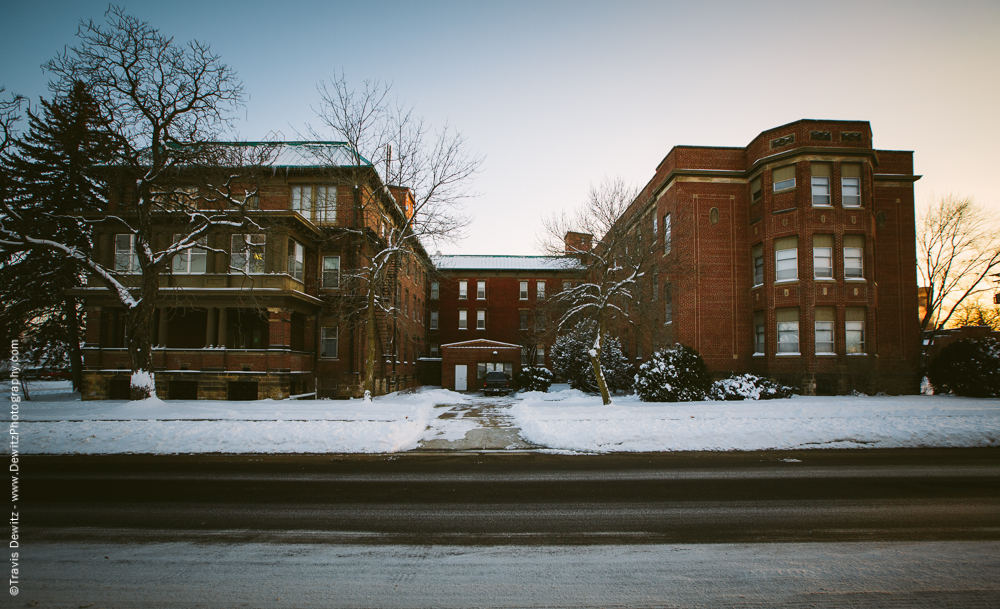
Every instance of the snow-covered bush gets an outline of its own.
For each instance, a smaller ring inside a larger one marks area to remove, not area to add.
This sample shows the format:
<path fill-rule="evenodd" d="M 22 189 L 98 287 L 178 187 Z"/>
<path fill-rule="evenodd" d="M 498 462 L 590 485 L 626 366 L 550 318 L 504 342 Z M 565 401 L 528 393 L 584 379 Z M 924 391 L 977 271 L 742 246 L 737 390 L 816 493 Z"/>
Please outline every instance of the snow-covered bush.
<path fill-rule="evenodd" d="M 642 401 L 653 402 L 697 401 L 703 399 L 713 384 L 708 369 L 697 350 L 684 345 L 677 344 L 671 348 L 655 352 L 647 361 L 640 366 L 635 378 L 635 390 Z"/>
<path fill-rule="evenodd" d="M 595 332 L 593 323 L 584 321 L 578 323 L 570 332 L 560 335 L 553 344 L 551 355 L 555 374 L 564 379 L 572 388 L 591 393 L 596 393 L 598 388 L 589 353 L 593 346 Z M 601 340 L 601 365 L 610 393 L 631 390 L 633 374 L 630 364 L 624 354 L 618 339 L 606 336 Z"/>
<path fill-rule="evenodd" d="M 553 373 L 546 368 L 542 367 L 522 367 L 516 377 L 516 381 L 519 388 L 525 391 L 537 391 L 546 392 L 552 383 L 554 378 Z"/>
<path fill-rule="evenodd" d="M 708 397 L 713 400 L 737 401 L 742 400 L 760 400 L 784 398 L 790 398 L 793 394 L 793 389 L 772 379 L 753 374 L 734 374 L 727 378 L 716 381 L 711 387 Z"/>
<path fill-rule="evenodd" d="M 947 346 L 931 361 L 928 371 L 928 378 L 936 394 L 951 392 L 958 396 L 977 397 L 1000 397 L 1000 341 L 992 337 L 974 339 L 963 339 Z"/>

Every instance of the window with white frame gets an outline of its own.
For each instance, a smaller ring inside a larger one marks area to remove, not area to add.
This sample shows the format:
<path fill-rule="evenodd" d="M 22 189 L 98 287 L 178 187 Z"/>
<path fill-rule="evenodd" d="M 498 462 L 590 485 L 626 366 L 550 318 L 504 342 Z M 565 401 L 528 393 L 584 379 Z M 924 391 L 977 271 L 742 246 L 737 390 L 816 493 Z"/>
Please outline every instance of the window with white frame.
<path fill-rule="evenodd" d="M 664 324 L 672 324 L 672 297 L 670 284 L 665 284 L 663 290 L 664 312 Z"/>
<path fill-rule="evenodd" d="M 844 235 L 844 275 L 845 279 L 864 279 L 863 268 L 864 235 Z"/>
<path fill-rule="evenodd" d="M 832 204 L 831 195 L 831 166 L 827 163 L 811 163 L 811 177 L 812 205 L 822 207 L 830 206 Z"/>
<path fill-rule="evenodd" d="M 845 310 L 845 334 L 846 352 L 850 355 L 866 354 L 865 345 L 865 325 L 866 309 L 863 307 L 847 307 Z"/>
<path fill-rule="evenodd" d="M 231 240 L 230 269 L 247 273 L 263 273 L 265 269 L 265 249 L 266 235 L 262 234 L 233 234 Z"/>
<path fill-rule="evenodd" d="M 758 177 L 750 181 L 751 203 L 754 204 L 760 201 L 762 197 L 761 179 L 758 175 Z"/>
<path fill-rule="evenodd" d="M 793 236 L 776 239 L 774 243 L 776 267 L 775 278 L 776 281 L 790 281 L 798 279 L 797 272 L 797 237 Z"/>
<path fill-rule="evenodd" d="M 813 244 L 814 274 L 814 279 L 833 279 L 833 255 L 834 239 L 833 235 L 813 235 Z"/>
<path fill-rule="evenodd" d="M 519 300 L 528 300 L 528 281 L 520 281 L 519 284 Z"/>
<path fill-rule="evenodd" d="M 458 313 L 459 313 L 459 322 L 458 326 L 460 330 L 464 330 L 468 328 L 468 311 L 465 309 L 460 309 Z"/>
<path fill-rule="evenodd" d="M 545 366 L 545 349 L 544 345 L 538 345 L 536 348 L 536 366 Z"/>
<path fill-rule="evenodd" d="M 764 355 L 766 351 L 766 334 L 765 315 L 763 311 L 756 311 L 753 319 L 754 327 L 754 355 Z"/>
<path fill-rule="evenodd" d="M 337 217 L 337 186 L 316 186 L 315 207 L 315 222 L 325 224 L 332 224 L 336 223 Z"/>
<path fill-rule="evenodd" d="M 431 286 L 430 297 L 433 301 L 439 299 L 439 282 L 435 281 L 431 282 Z"/>
<path fill-rule="evenodd" d="M 835 309 L 832 307 L 817 307 L 814 312 L 815 336 L 815 353 L 827 355 L 835 354 L 834 332 L 835 316 Z"/>
<path fill-rule="evenodd" d="M 486 326 L 486 311 L 481 309 L 477 310 L 477 317 L 476 326 L 477 330 L 485 330 Z"/>
<path fill-rule="evenodd" d="M 288 244 L 288 258 L 287 273 L 299 281 L 303 281 L 304 277 L 304 246 L 290 238 Z"/>
<path fill-rule="evenodd" d="M 477 300 L 484 300 L 486 297 L 486 281 L 477 281 Z"/>
<path fill-rule="evenodd" d="M 773 191 L 776 192 L 794 189 L 796 184 L 795 179 L 795 165 L 789 165 L 774 170 L 772 173 L 773 187 Z"/>
<path fill-rule="evenodd" d="M 521 347 L 521 363 L 522 367 L 528 365 L 529 361 L 529 349 L 526 347 Z"/>
<path fill-rule="evenodd" d="M 861 164 L 845 163 L 841 165 L 841 198 L 843 207 L 861 207 Z"/>
<path fill-rule="evenodd" d="M 798 308 L 779 308 L 775 310 L 777 326 L 778 347 L 777 352 L 779 355 L 784 354 L 799 354 L 799 313 Z"/>
<path fill-rule="evenodd" d="M 312 186 L 308 185 L 297 185 L 291 187 L 291 210 L 298 212 L 307 218 L 311 219 L 312 215 L 313 201 L 313 193 Z"/>
<path fill-rule="evenodd" d="M 439 357 L 439 348 L 438 344 L 434 343 L 430 343 L 429 348 L 430 357 Z"/>
<path fill-rule="evenodd" d="M 536 312 L 535 317 L 535 328 L 536 332 L 541 332 L 546 330 L 547 326 L 547 316 L 545 312 Z"/>
<path fill-rule="evenodd" d="M 322 287 L 336 289 L 340 287 L 340 256 L 323 256 L 322 283 Z"/>
<path fill-rule="evenodd" d="M 436 310 L 431 310 L 430 315 L 429 328 L 432 330 L 437 330 L 439 322 L 439 312 Z"/>
<path fill-rule="evenodd" d="M 544 300 L 546 296 L 546 282 L 543 280 L 537 280 L 536 283 L 536 298 L 539 300 Z"/>
<path fill-rule="evenodd" d="M 207 251 L 204 249 L 207 244 L 207 237 L 203 236 L 197 240 L 197 245 L 180 252 L 173 257 L 172 266 L 172 272 L 176 274 L 202 274 L 207 272 Z M 184 235 L 177 234 L 173 236 L 173 244 L 180 242 Z"/>
<path fill-rule="evenodd" d="M 115 237 L 115 256 L 114 267 L 116 272 L 121 273 L 140 273 L 140 268 L 139 259 L 136 251 L 135 242 L 135 235 L 131 234 L 117 234 Z"/>
<path fill-rule="evenodd" d="M 672 243 L 671 242 L 672 238 L 671 229 L 672 231 L 671 222 L 671 215 L 668 213 L 663 216 L 663 228 L 664 250 L 664 254 L 668 254 L 671 250 Z"/>
<path fill-rule="evenodd" d="M 326 358 L 338 358 L 338 352 L 339 327 L 325 327 L 321 328 L 321 357 Z"/>
<path fill-rule="evenodd" d="M 654 213 L 652 215 L 652 230 L 653 240 L 654 244 L 658 236 L 658 218 L 654 209 Z"/>
<path fill-rule="evenodd" d="M 459 299 L 468 299 L 468 280 L 459 280 Z"/>
<path fill-rule="evenodd" d="M 529 311 L 525 310 L 519 310 L 519 330 L 529 330 Z"/>
<path fill-rule="evenodd" d="M 753 283 L 754 287 L 763 285 L 764 281 L 764 263 L 763 244 L 757 244 L 752 248 L 753 268 Z"/>

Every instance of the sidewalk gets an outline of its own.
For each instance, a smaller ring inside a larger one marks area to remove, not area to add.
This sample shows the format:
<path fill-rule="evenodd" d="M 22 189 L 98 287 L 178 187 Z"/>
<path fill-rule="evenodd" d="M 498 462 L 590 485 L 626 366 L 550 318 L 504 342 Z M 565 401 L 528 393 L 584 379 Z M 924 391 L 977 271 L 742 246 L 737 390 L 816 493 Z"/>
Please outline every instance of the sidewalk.
<path fill-rule="evenodd" d="M 443 404 L 435 406 L 435 411 L 438 415 L 429 426 L 418 446 L 417 451 L 468 451 L 491 450 L 534 450 L 546 447 L 530 443 L 520 437 L 520 433 L 509 413 L 509 409 L 516 401 L 512 398 L 487 398 L 470 396 L 472 403 L 462 404 Z"/>

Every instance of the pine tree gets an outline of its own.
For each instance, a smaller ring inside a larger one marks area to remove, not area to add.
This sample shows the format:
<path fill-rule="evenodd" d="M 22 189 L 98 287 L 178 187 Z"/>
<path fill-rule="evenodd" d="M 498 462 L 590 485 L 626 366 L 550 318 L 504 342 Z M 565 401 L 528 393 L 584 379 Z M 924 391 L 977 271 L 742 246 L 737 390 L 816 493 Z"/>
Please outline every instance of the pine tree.
<path fill-rule="evenodd" d="M 110 161 L 114 147 L 99 108 L 83 83 L 77 81 L 66 96 L 52 101 L 41 100 L 41 114 L 28 110 L 29 130 L 3 160 L 3 169 L 12 185 L 6 201 L 21 222 L 30 223 L 34 233 L 88 252 L 91 248 L 90 229 L 78 215 L 100 210 L 106 200 L 106 185 L 98 177 L 99 166 Z M 37 345 L 64 345 L 72 367 L 74 388 L 79 389 L 82 370 L 80 304 L 66 291 L 83 284 L 84 275 L 77 261 L 48 250 L 0 246 L 0 298 L 6 305 L 0 313 L 0 326 L 11 336 L 21 335 Z"/>

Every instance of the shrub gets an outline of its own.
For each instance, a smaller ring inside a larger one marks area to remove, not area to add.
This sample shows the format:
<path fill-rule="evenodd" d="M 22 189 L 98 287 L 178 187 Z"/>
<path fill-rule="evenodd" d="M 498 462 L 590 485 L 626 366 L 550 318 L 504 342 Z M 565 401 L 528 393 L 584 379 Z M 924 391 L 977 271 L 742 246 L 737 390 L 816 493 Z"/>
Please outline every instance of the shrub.
<path fill-rule="evenodd" d="M 697 351 L 690 347 L 678 344 L 673 347 L 658 351 L 640 366 L 635 378 L 635 390 L 642 401 L 653 402 L 696 401 L 703 399 L 711 387 L 712 383 L 708 368 Z"/>
<path fill-rule="evenodd" d="M 790 398 L 793 394 L 793 389 L 772 379 L 748 373 L 746 374 L 734 374 L 729 377 L 715 382 L 709 392 L 709 399 L 716 400 L 734 401 L 745 400 L 760 400 L 784 398 Z"/>
<path fill-rule="evenodd" d="M 541 367 L 523 367 L 517 375 L 516 381 L 520 389 L 526 391 L 537 391 L 546 392 L 552 383 L 554 376 L 547 368 Z"/>
<path fill-rule="evenodd" d="M 593 322 L 581 321 L 570 331 L 557 337 L 552 348 L 553 371 L 573 388 L 590 393 L 596 393 L 598 389 L 589 353 L 593 346 L 595 329 Z M 631 366 L 624 354 L 617 338 L 606 337 L 602 340 L 601 365 L 610 393 L 631 390 L 633 374 Z"/>
<path fill-rule="evenodd" d="M 948 345 L 931 361 L 928 371 L 928 378 L 936 393 L 952 392 L 956 395 L 971 397 L 1000 397 L 1000 341 L 992 337 L 975 339 L 964 339 Z"/>

